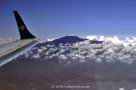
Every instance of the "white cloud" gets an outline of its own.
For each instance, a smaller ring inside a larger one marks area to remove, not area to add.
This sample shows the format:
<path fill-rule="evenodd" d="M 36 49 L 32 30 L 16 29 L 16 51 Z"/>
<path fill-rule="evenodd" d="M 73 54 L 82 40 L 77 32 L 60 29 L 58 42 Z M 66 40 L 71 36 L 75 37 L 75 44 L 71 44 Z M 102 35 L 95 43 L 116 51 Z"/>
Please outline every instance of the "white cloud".
<path fill-rule="evenodd" d="M 62 54 L 58 56 L 59 59 L 66 60 L 68 58 L 64 55 Z"/>
<path fill-rule="evenodd" d="M 0 38 L 0 45 L 3 44 L 15 41 L 16 40 L 14 40 L 11 38 Z"/>
<path fill-rule="evenodd" d="M 55 40 L 55 38 L 48 38 L 47 41 L 51 41 Z"/>
<path fill-rule="evenodd" d="M 29 53 L 27 52 L 24 53 L 24 54 L 27 59 L 29 57 Z"/>
<path fill-rule="evenodd" d="M 35 54 L 34 53 L 33 58 L 40 58 L 40 55 L 39 54 Z"/>
<path fill-rule="evenodd" d="M 59 46 L 51 45 L 42 46 L 38 48 L 39 47 L 35 47 L 25 55 L 27 59 L 27 57 L 31 56 L 31 58 L 40 58 L 40 55 L 43 54 L 46 59 L 51 59 L 55 57 L 58 57 L 60 60 L 65 61 L 70 63 L 71 62 L 74 60 L 79 60 L 81 62 L 85 62 L 87 60 L 95 60 L 96 62 L 100 62 L 104 61 L 107 62 L 111 62 L 118 61 L 126 63 L 134 63 L 132 62 L 136 61 L 136 39 L 135 37 L 129 38 L 123 39 L 125 40 L 121 40 L 116 36 L 112 37 L 98 36 L 87 36 L 88 39 L 91 39 L 82 42 L 78 42 L 73 44 L 60 44 Z M 90 44 L 90 40 L 99 40 L 103 41 L 103 43 L 97 44 Z M 35 50 L 38 52 L 34 53 L 34 51 Z M 29 54 L 31 55 L 28 55 Z"/>

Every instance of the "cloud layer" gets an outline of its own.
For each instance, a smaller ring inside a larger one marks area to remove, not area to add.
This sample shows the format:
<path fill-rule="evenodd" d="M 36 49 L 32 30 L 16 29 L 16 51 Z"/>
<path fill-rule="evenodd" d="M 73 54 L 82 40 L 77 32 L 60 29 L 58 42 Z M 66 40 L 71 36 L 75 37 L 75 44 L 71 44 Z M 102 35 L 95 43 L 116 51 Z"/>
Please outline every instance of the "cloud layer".
<path fill-rule="evenodd" d="M 129 38 L 123 39 L 125 40 L 121 40 L 116 36 L 112 37 L 96 36 L 87 36 L 87 39 L 90 39 L 82 42 L 78 42 L 73 44 L 66 43 L 68 44 L 61 44 L 60 42 L 59 46 L 51 45 L 45 45 L 43 44 L 39 47 L 35 47 L 33 48 L 29 51 L 24 54 L 25 58 L 31 58 L 40 60 L 55 59 L 59 59 L 59 62 L 66 62 L 70 63 L 74 61 L 85 62 L 91 60 L 98 62 L 113 62 L 117 61 L 127 63 L 132 63 L 136 61 L 136 37 Z M 90 44 L 90 40 L 94 40 L 103 41 L 103 43 L 95 44 Z"/>
<path fill-rule="evenodd" d="M 11 38 L 4 38 L 6 39 L 0 38 L 0 45 L 7 43 L 14 41 L 16 41 Z"/>

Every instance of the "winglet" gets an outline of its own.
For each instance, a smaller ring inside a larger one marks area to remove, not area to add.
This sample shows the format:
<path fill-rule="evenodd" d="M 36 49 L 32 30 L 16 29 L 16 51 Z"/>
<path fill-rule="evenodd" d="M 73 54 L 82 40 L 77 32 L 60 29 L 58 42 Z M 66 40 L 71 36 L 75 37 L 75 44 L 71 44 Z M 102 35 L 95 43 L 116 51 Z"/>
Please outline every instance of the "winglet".
<path fill-rule="evenodd" d="M 19 31 L 21 40 L 22 39 L 26 39 L 37 38 L 29 32 L 23 21 L 17 11 L 13 11 L 17 24 Z"/>

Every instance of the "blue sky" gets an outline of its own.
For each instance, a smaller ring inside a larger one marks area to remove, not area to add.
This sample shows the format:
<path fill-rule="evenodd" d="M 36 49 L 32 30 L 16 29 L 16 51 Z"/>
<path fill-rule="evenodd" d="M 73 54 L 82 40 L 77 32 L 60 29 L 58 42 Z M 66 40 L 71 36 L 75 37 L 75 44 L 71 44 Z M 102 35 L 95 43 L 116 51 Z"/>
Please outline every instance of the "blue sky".
<path fill-rule="evenodd" d="M 20 14 L 29 30 L 36 36 L 39 38 L 43 39 L 50 38 L 60 37 L 68 35 L 86 36 L 87 35 L 136 35 L 136 1 L 134 0 L 32 0 L 0 0 L 0 37 L 5 38 L 5 37 L 18 38 L 19 36 L 17 29 L 16 23 L 12 12 L 13 10 L 17 10 Z"/>

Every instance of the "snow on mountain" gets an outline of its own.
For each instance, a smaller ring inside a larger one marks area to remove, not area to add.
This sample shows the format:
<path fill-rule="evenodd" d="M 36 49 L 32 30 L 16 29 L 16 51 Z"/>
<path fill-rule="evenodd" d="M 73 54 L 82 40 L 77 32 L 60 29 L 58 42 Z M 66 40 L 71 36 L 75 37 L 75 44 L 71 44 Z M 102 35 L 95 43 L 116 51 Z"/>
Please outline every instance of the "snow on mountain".
<path fill-rule="evenodd" d="M 129 38 L 127 38 L 123 40 L 120 39 L 116 36 L 112 37 L 98 36 L 87 36 L 87 39 L 83 39 L 75 36 L 66 36 L 49 42 L 41 43 L 33 48 L 29 51 L 24 54 L 24 57 L 29 58 L 41 60 L 54 59 L 59 59 L 60 62 L 66 62 L 70 63 L 75 61 L 84 62 L 92 60 L 92 61 L 101 62 L 115 62 L 115 61 L 119 62 L 128 63 L 132 63 L 136 61 L 136 39 L 135 37 Z M 95 43 L 92 43 L 93 42 Z"/>

